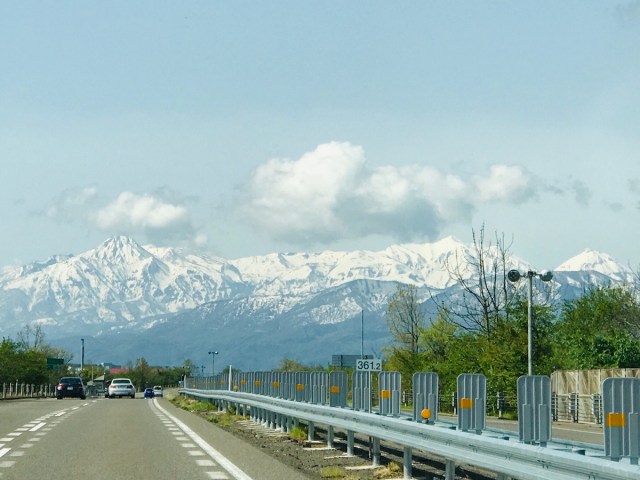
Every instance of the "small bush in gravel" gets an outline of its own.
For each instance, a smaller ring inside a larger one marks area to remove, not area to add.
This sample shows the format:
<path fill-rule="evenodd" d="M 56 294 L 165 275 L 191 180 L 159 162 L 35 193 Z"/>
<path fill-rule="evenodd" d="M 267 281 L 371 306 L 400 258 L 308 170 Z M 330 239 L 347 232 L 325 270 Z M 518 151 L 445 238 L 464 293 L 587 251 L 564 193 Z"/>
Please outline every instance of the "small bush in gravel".
<path fill-rule="evenodd" d="M 392 477 L 396 477 L 402 473 L 402 469 L 400 465 L 394 462 L 390 462 L 389 464 L 383 467 L 378 468 L 374 470 L 373 475 L 376 479 L 383 479 Z"/>
<path fill-rule="evenodd" d="M 346 475 L 343 469 L 339 467 L 335 466 L 330 466 L 321 469 L 320 474 L 320 478 L 336 478 L 343 479 Z"/>
<path fill-rule="evenodd" d="M 306 430 L 300 427 L 293 427 L 289 433 L 289 437 L 299 442 L 302 442 L 306 440 L 308 435 Z"/>

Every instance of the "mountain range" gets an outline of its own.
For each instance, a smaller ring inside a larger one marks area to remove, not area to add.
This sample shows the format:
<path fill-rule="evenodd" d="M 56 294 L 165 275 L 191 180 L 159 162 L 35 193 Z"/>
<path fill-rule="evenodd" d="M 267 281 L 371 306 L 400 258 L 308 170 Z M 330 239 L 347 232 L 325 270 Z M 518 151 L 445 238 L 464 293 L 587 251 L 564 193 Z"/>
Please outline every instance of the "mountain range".
<path fill-rule="evenodd" d="M 28 324 L 41 326 L 49 344 L 66 348 L 79 362 L 81 339 L 85 339 L 85 362 L 90 363 L 123 363 L 144 357 L 152 365 L 180 365 L 187 357 L 210 374 L 211 351 L 217 351 L 216 370 L 230 364 L 245 370 L 273 369 L 284 358 L 293 358 L 302 362 L 326 365 L 334 354 L 369 354 L 378 355 L 391 339 L 384 319 L 388 302 L 399 284 L 415 285 L 423 301 L 454 291 L 458 286 L 446 268 L 472 252 L 472 247 L 450 236 L 434 243 L 393 245 L 382 251 L 369 251 L 305 253 L 277 253 L 231 260 L 194 254 L 179 249 L 138 244 L 133 238 L 121 236 L 108 239 L 96 248 L 77 255 L 53 256 L 44 261 L 17 267 L 5 267 L 0 274 L 0 331 L 4 337 L 13 337 Z M 575 298 L 592 284 L 630 283 L 638 280 L 632 269 L 615 261 L 607 254 L 586 250 L 554 268 L 554 290 L 561 299 Z M 524 270 L 531 268 L 523 259 L 512 257 L 513 268 Z M 467 269 L 460 273 L 470 279 L 474 271 Z"/>

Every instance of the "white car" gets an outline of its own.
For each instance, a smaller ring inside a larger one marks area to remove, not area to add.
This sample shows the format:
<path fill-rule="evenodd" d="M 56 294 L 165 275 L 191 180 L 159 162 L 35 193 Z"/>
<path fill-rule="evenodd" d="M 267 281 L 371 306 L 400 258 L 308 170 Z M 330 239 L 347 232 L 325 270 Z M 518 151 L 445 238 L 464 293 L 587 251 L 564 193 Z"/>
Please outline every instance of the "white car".
<path fill-rule="evenodd" d="M 157 385 L 153 387 L 153 391 L 154 397 L 163 397 L 163 388 L 160 386 Z"/>
<path fill-rule="evenodd" d="M 135 398 L 136 390 L 130 379 L 126 378 L 117 378 L 112 380 L 108 388 L 108 398 L 122 397 L 127 396 L 131 398 Z"/>

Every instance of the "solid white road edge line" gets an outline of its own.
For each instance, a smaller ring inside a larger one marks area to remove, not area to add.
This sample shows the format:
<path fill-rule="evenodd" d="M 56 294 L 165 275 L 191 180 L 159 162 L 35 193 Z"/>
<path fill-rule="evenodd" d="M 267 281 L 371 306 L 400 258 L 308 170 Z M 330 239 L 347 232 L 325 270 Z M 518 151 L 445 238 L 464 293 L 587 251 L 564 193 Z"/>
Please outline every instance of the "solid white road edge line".
<path fill-rule="evenodd" d="M 156 399 L 153 399 L 153 405 L 165 415 L 169 418 L 187 435 L 215 461 L 220 465 L 237 480 L 254 480 L 220 453 L 197 434 L 191 430 L 188 426 L 172 415 L 166 410 L 159 405 Z"/>

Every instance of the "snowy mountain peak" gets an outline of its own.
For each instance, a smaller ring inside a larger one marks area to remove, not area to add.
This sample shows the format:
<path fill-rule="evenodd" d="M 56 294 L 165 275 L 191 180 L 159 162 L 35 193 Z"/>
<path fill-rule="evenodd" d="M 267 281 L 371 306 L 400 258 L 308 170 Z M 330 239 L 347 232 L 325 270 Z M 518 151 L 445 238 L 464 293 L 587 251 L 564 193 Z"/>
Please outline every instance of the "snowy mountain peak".
<path fill-rule="evenodd" d="M 634 273 L 630 268 L 619 263 L 614 259 L 610 255 L 593 250 L 587 248 L 582 252 L 566 261 L 556 268 L 555 271 L 595 271 L 614 278 L 623 279 L 628 277 Z"/>
<path fill-rule="evenodd" d="M 108 239 L 95 249 L 86 252 L 85 256 L 90 256 L 96 259 L 112 263 L 131 264 L 148 258 L 152 255 L 140 245 L 132 238 L 124 236 L 119 236 Z"/>

